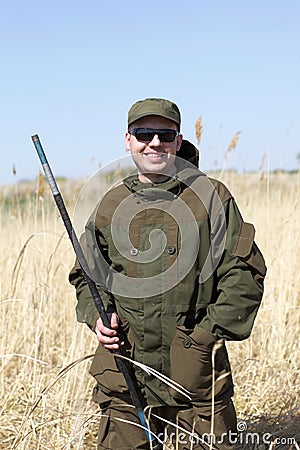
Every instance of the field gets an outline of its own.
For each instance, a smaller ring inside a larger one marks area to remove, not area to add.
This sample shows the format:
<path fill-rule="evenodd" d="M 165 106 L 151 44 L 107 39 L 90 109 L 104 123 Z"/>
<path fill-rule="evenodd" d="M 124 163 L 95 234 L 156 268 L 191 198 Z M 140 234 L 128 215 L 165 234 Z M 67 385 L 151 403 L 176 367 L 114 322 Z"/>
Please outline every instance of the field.
<path fill-rule="evenodd" d="M 96 438 L 99 416 L 98 408 L 91 402 L 91 390 L 94 383 L 87 371 L 96 345 L 96 338 L 85 326 L 76 322 L 74 289 L 66 281 L 74 260 L 73 252 L 48 188 L 40 176 L 38 186 L 28 183 L 2 188 L 0 200 L 1 283 L 0 288 L 1 328 L 0 346 L 1 382 L 0 449 L 33 450 L 96 449 Z M 242 174 L 225 171 L 222 178 L 235 196 L 245 220 L 255 224 L 257 242 L 265 257 L 268 268 L 263 305 L 260 309 L 252 335 L 247 341 L 228 344 L 236 388 L 235 399 L 240 429 L 260 436 L 259 442 L 253 443 L 238 442 L 238 448 L 300 449 L 300 347 L 299 343 L 300 327 L 300 173 Z M 72 211 L 82 183 L 69 180 L 59 183 L 70 212 Z"/>

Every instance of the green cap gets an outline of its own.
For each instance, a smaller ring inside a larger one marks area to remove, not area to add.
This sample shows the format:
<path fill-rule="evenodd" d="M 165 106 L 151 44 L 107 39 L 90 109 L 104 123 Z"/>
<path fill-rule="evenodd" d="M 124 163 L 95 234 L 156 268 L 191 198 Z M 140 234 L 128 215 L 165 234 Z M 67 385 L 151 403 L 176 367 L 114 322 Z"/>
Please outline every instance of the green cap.
<path fill-rule="evenodd" d="M 180 130 L 181 119 L 180 112 L 176 104 L 166 99 L 154 98 L 149 98 L 142 100 L 138 101 L 132 105 L 128 112 L 128 129 L 131 124 L 137 120 L 142 118 L 146 116 L 153 115 L 160 116 L 168 119 L 176 123 Z"/>

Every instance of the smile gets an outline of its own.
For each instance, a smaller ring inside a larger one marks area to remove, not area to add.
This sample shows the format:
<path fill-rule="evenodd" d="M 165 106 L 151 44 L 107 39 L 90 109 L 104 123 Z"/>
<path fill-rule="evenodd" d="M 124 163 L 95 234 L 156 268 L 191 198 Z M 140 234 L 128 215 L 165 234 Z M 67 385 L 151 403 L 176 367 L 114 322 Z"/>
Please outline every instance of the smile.
<path fill-rule="evenodd" d="M 163 153 L 144 153 L 143 155 L 147 157 L 152 159 L 161 158 L 165 156 L 167 154 Z"/>

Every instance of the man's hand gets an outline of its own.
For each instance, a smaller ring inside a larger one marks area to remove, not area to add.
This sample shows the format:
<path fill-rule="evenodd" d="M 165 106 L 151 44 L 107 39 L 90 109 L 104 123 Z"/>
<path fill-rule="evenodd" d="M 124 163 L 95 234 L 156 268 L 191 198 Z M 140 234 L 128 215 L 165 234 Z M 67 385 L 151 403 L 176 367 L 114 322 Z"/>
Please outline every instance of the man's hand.
<path fill-rule="evenodd" d="M 119 318 L 116 313 L 112 313 L 111 318 L 111 329 L 104 326 L 100 317 L 96 323 L 96 327 L 95 331 L 99 342 L 101 345 L 110 350 L 115 350 L 119 348 L 119 344 L 124 346 L 124 342 L 119 343 L 119 339 L 117 336 L 117 331 L 119 324 Z"/>

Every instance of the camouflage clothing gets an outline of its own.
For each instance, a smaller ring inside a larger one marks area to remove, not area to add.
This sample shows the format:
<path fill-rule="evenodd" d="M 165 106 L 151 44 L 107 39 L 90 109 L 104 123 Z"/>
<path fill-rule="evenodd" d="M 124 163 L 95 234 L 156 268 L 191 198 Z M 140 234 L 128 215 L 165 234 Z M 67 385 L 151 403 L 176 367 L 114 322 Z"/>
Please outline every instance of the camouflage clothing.
<path fill-rule="evenodd" d="M 152 407 L 176 406 L 184 404 L 205 408 L 212 403 L 212 350 L 215 345 L 215 371 L 214 402 L 226 405 L 233 394 L 233 385 L 224 340 L 242 340 L 249 337 L 263 295 L 263 281 L 266 271 L 264 260 L 254 241 L 254 226 L 244 222 L 233 197 L 226 187 L 218 181 L 210 178 L 191 165 L 186 165 L 179 161 L 177 176 L 157 185 L 141 183 L 136 174 L 125 179 L 123 183 L 108 191 L 89 220 L 82 241 L 93 277 L 98 284 L 101 297 L 109 311 L 116 311 L 127 336 L 127 350 L 136 361 L 147 365 L 178 382 L 191 393 L 191 401 L 161 381 L 135 366 L 134 371 L 146 404 Z M 94 398 L 100 403 L 107 401 L 112 397 L 126 395 L 127 389 L 123 376 L 119 373 L 112 354 L 99 345 L 90 371 L 98 382 Z M 75 286 L 78 300 L 77 309 L 78 320 L 87 324 L 94 330 L 98 316 L 78 262 L 70 272 L 70 282 Z"/>

